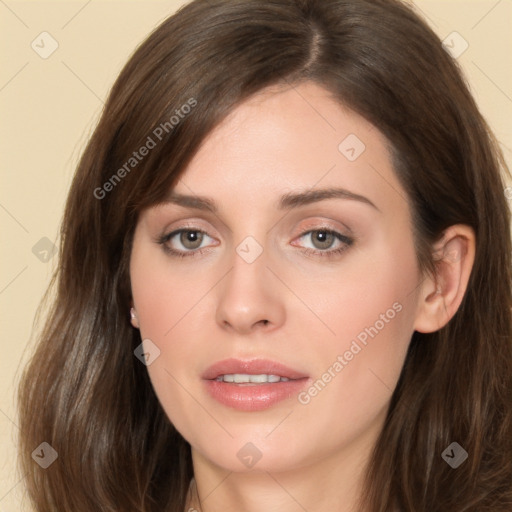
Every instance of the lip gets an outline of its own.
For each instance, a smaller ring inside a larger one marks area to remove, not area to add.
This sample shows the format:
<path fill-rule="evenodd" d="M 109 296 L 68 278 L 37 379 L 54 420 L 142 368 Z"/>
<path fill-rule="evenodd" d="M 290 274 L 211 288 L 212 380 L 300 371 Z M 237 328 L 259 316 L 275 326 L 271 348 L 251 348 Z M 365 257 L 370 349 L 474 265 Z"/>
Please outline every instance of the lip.
<path fill-rule="evenodd" d="M 233 358 L 220 361 L 209 367 L 201 376 L 207 391 L 215 400 L 228 407 L 242 411 L 259 411 L 267 409 L 282 401 L 297 395 L 310 381 L 309 376 L 297 370 L 290 368 L 279 362 L 264 359 L 242 360 Z M 245 374 L 254 375 L 261 374 L 278 375 L 291 380 L 283 382 L 260 384 L 252 384 L 246 383 L 242 384 L 230 383 L 215 380 L 218 376 L 227 374 Z"/>
<path fill-rule="evenodd" d="M 217 362 L 212 365 L 203 373 L 202 378 L 206 380 L 211 380 L 216 378 L 221 375 L 232 374 L 250 374 L 254 375 L 261 374 L 277 375 L 291 379 L 300 379 L 308 377 L 306 374 L 290 368 L 278 362 L 265 359 L 239 360 L 241 359 L 230 358 Z"/>

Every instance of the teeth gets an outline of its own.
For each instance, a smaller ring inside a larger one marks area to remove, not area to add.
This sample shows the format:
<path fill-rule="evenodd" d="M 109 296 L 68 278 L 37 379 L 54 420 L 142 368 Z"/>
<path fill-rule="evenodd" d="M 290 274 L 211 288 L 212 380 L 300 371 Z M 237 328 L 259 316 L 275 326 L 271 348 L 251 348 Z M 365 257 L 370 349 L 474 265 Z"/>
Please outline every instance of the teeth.
<path fill-rule="evenodd" d="M 225 375 L 217 376 L 216 380 L 225 382 L 230 383 L 252 383 L 256 384 L 269 383 L 285 382 L 290 380 L 290 379 L 276 375 L 261 374 L 257 375 L 241 374 L 229 374 Z"/>

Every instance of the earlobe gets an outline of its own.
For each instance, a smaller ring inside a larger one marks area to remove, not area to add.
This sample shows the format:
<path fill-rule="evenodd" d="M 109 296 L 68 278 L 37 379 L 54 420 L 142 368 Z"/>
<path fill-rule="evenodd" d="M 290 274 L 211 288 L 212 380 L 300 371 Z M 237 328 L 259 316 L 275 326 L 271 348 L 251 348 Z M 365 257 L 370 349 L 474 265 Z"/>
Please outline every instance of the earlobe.
<path fill-rule="evenodd" d="M 475 236 L 471 227 L 464 225 L 453 225 L 445 231 L 441 240 L 433 246 L 433 256 L 435 264 L 435 275 L 429 276 L 424 280 L 421 288 L 414 327 L 416 331 L 425 333 L 437 331 L 446 325 L 455 314 L 459 307 L 466 291 L 474 261 L 475 253 Z"/>
<path fill-rule="evenodd" d="M 132 307 L 130 310 L 131 323 L 133 327 L 134 327 L 138 329 L 139 327 L 139 325 L 137 315 L 135 309 Z"/>

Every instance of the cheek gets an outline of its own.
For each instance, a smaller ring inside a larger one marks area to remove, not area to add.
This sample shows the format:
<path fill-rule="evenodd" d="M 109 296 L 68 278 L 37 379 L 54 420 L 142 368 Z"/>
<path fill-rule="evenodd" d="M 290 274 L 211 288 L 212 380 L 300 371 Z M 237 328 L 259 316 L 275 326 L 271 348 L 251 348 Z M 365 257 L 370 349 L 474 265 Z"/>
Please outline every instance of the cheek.
<path fill-rule="evenodd" d="M 398 230 L 394 238 L 389 233 L 375 238 L 372 244 L 354 252 L 336 271 L 327 276 L 316 276 L 300 287 L 298 293 L 330 330 L 323 338 L 325 342 L 315 345 L 315 350 L 319 355 L 318 377 L 329 382 L 330 374 L 321 376 L 330 370 L 337 377 L 330 380 L 338 384 L 329 385 L 330 393 L 337 391 L 339 403 L 359 405 L 355 397 L 375 403 L 371 393 L 380 394 L 380 399 L 389 398 L 399 377 L 412 334 L 417 303 L 416 289 L 420 281 L 417 260 L 412 240 L 403 240 Z M 323 328 L 316 318 L 310 321 L 310 331 Z M 338 360 L 339 355 L 342 360 L 337 372 L 332 367 Z"/>
<path fill-rule="evenodd" d="M 207 312 L 211 316 L 211 305 L 204 300 L 215 283 L 213 273 L 206 273 L 212 277 L 205 280 L 205 272 L 197 272 L 186 270 L 183 265 L 178 272 L 175 265 L 165 254 L 149 249 L 142 244 L 134 245 L 130 267 L 132 295 L 140 327 L 140 336 L 142 340 L 151 340 L 161 352 L 147 368 L 154 390 L 167 415 L 179 430 L 183 429 L 188 432 L 192 424 L 204 413 L 190 397 L 190 393 L 196 394 L 197 390 L 191 388 L 190 383 L 198 372 L 197 365 L 197 356 L 204 348 L 197 341 L 205 338 L 204 334 Z"/>
<path fill-rule="evenodd" d="M 158 347 L 159 355 L 146 367 L 155 393 L 167 416 L 180 431 L 191 431 L 190 427 L 201 412 L 194 409 L 194 403 L 186 392 L 187 380 L 190 376 L 195 347 L 190 341 L 193 337 L 190 328 L 189 316 L 192 310 L 197 314 L 196 309 L 202 291 L 197 288 L 197 283 L 191 283 L 190 278 L 175 272 L 169 275 L 171 266 L 168 261 L 153 252 L 146 251 L 144 247 L 140 247 L 133 251 L 130 270 L 131 276 L 132 294 L 140 326 L 140 336 L 142 340 L 150 340 Z"/>
<path fill-rule="evenodd" d="M 183 265 L 178 272 L 175 265 L 164 252 L 146 250 L 145 246 L 133 251 L 130 270 L 132 294 L 139 321 L 141 336 L 145 338 L 163 340 L 171 338 L 176 327 L 184 320 L 191 326 L 187 318 L 207 293 L 211 285 L 208 280 L 204 278 L 204 272 L 196 272 L 185 270 Z"/>
<path fill-rule="evenodd" d="M 301 401 L 313 416 L 313 410 L 318 422 L 326 422 L 320 429 L 329 430 L 329 424 L 352 425 L 354 430 L 346 435 L 355 435 L 372 421 L 376 414 L 386 406 L 395 388 L 401 372 L 412 334 L 417 301 L 415 290 L 419 282 L 417 262 L 412 243 L 385 244 L 381 243 L 371 251 L 362 251 L 347 264 L 345 271 L 335 278 L 325 281 L 324 294 L 330 299 L 321 302 L 312 295 L 308 299 L 322 305 L 318 311 L 319 316 L 326 319 L 335 336 L 326 336 L 327 343 L 320 344 L 316 347 L 321 354 L 313 386 L 306 391 Z"/>
<path fill-rule="evenodd" d="M 329 348 L 339 350 L 348 349 L 352 340 L 358 338 L 363 344 L 365 340 L 390 335 L 388 350 L 410 338 L 416 304 L 416 296 L 415 291 L 419 283 L 419 274 L 416 257 L 412 241 L 408 239 L 404 241 L 397 237 L 391 240 L 389 234 L 375 236 L 373 241 L 362 248 L 357 248 L 329 272 L 303 274 L 299 275 L 291 269 L 285 276 L 286 282 L 290 283 L 296 293 L 316 316 L 308 315 L 294 320 L 303 323 L 309 321 L 310 327 L 322 328 L 320 319 L 330 331 L 324 330 L 327 339 L 333 340 Z"/>

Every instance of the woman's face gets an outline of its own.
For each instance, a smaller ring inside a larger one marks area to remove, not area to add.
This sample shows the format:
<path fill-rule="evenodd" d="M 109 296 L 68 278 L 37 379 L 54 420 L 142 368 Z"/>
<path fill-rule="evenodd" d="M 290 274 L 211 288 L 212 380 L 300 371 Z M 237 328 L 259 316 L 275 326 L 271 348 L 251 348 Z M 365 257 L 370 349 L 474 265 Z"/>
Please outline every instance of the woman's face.
<path fill-rule="evenodd" d="M 318 462 L 353 461 L 369 447 L 381 430 L 389 401 L 400 374 L 417 315 L 421 277 L 413 245 L 411 215 L 404 191 L 394 174 L 382 133 L 362 118 L 338 105 L 322 87 L 308 83 L 290 89 L 267 89 L 238 107 L 206 140 L 163 205 L 143 211 L 136 228 L 130 266 L 134 308 L 149 363 L 147 367 L 156 394 L 171 422 L 204 460 L 230 471 L 264 470 L 281 471 Z"/>

